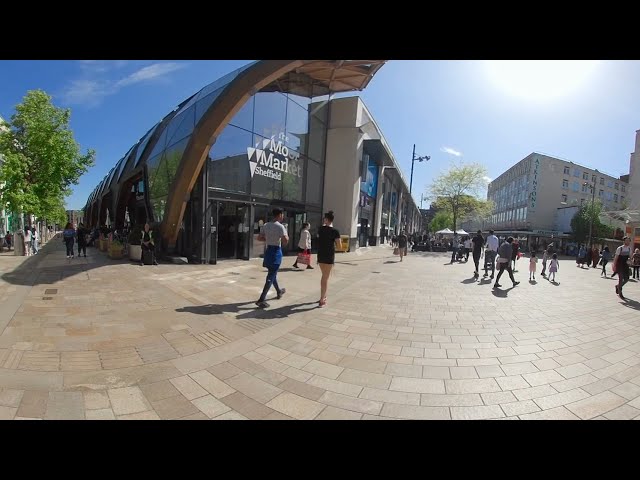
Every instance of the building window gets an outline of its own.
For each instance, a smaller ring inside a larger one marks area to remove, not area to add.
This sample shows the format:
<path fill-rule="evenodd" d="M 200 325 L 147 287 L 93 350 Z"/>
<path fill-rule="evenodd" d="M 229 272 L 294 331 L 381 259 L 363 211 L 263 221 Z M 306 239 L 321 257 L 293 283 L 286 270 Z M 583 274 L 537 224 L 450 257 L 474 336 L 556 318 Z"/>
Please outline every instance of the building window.
<path fill-rule="evenodd" d="M 566 175 L 570 175 L 570 168 L 567 166 L 565 166 L 564 169 L 564 174 Z"/>
<path fill-rule="evenodd" d="M 575 192 L 578 192 L 580 189 L 579 183 L 577 182 L 573 182 L 572 186 L 572 190 Z"/>
<path fill-rule="evenodd" d="M 617 183 L 615 183 L 615 189 L 618 190 L 619 190 L 619 184 Z"/>
<path fill-rule="evenodd" d="M 580 175 L 580 170 L 576 168 L 575 168 L 573 172 L 573 176 L 575 177 L 579 177 Z"/>
<path fill-rule="evenodd" d="M 607 185 L 609 188 L 613 188 L 614 184 L 613 180 L 608 180 Z"/>
<path fill-rule="evenodd" d="M 569 185 L 569 183 L 567 179 L 563 179 L 562 184 L 562 188 L 564 189 L 568 189 Z"/>
<path fill-rule="evenodd" d="M 589 179 L 589 175 L 588 172 L 583 172 L 583 178 L 584 180 L 588 180 Z"/>
<path fill-rule="evenodd" d="M 623 203 L 624 203 L 624 198 L 626 197 L 622 196 L 620 198 L 620 202 Z"/>
<path fill-rule="evenodd" d="M 624 184 L 622 184 L 621 187 L 621 191 L 624 192 L 626 191 L 626 188 Z"/>
<path fill-rule="evenodd" d="M 595 184 L 596 180 L 596 176 L 594 175 L 592 175 L 592 177 L 591 182 Z"/>
<path fill-rule="evenodd" d="M 566 194 L 562 194 L 562 203 L 567 203 L 567 196 Z"/>
<path fill-rule="evenodd" d="M 580 201 L 581 206 L 584 205 L 585 199 L 583 198 L 581 198 Z"/>
<path fill-rule="evenodd" d="M 618 195 L 616 194 L 614 194 L 614 202 L 617 203 L 618 201 Z"/>
<path fill-rule="evenodd" d="M 585 183 L 583 183 L 582 188 L 582 192 L 584 193 L 588 191 L 588 189 L 589 185 Z"/>
<path fill-rule="evenodd" d="M 599 197 L 603 197 L 604 193 L 604 192 L 603 190 L 599 190 Z"/>
<path fill-rule="evenodd" d="M 600 185 L 604 185 L 605 184 L 604 179 L 602 176 L 600 179 Z"/>

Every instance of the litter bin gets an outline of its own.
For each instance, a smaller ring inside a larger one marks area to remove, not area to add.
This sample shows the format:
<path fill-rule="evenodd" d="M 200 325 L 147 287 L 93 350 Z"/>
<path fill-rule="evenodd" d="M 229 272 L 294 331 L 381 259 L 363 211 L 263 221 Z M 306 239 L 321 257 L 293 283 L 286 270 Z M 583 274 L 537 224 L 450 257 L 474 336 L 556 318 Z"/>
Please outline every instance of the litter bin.
<path fill-rule="evenodd" d="M 336 252 L 348 252 L 349 250 L 349 236 L 347 235 L 341 235 L 340 238 L 340 248 L 336 248 Z"/>

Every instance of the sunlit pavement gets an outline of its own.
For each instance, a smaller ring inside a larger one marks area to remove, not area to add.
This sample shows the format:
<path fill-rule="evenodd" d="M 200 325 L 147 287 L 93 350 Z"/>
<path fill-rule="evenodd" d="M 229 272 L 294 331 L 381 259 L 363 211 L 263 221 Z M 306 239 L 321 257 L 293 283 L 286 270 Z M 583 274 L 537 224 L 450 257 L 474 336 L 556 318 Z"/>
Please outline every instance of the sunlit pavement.
<path fill-rule="evenodd" d="M 269 300 L 270 308 L 258 311 L 255 304 L 266 276 L 260 260 L 220 262 L 217 266 L 185 265 L 140 266 L 125 260 L 111 260 L 95 249 L 88 249 L 88 258 L 66 259 L 63 242 L 54 240 L 36 257 L 0 256 L 0 419 L 87 419 L 500 419 L 628 419 L 640 417 L 640 284 L 631 281 L 625 288 L 626 303 L 614 295 L 615 280 L 601 278 L 598 269 L 578 269 L 572 260 L 562 260 L 554 285 L 537 274 L 535 283 L 528 282 L 527 259 L 518 261 L 517 288 L 503 275 L 500 289 L 493 289 L 489 279 L 474 281 L 472 263 L 449 265 L 450 253 L 413 253 L 400 264 L 387 245 L 338 255 L 326 308 L 318 309 L 320 271 L 292 269 L 294 257 L 285 257 L 279 283 L 288 290 L 282 300 Z"/>

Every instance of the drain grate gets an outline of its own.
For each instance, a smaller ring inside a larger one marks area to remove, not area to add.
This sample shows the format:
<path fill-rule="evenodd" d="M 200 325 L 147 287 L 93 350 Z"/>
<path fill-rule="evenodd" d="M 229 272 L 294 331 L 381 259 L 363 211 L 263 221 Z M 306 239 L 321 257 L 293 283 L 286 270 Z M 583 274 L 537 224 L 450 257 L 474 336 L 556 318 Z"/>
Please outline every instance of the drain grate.
<path fill-rule="evenodd" d="M 53 298 L 54 297 L 46 296 L 41 298 L 44 300 L 52 300 Z"/>
<path fill-rule="evenodd" d="M 236 323 L 254 333 L 272 326 L 273 325 L 261 320 L 243 320 Z"/>
<path fill-rule="evenodd" d="M 46 294 L 44 295 L 53 295 L 58 293 L 58 289 L 46 289 L 44 293 Z"/>

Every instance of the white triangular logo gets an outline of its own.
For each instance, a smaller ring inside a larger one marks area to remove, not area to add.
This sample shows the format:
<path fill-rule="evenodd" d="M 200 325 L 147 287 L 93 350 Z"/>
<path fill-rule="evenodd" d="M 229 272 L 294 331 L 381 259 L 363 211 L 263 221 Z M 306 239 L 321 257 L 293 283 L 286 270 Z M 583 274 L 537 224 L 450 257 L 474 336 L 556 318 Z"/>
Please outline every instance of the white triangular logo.
<path fill-rule="evenodd" d="M 250 165 L 251 177 L 253 178 L 255 170 L 257 166 L 257 163 L 253 162 L 250 161 L 249 164 Z"/>
<path fill-rule="evenodd" d="M 256 149 L 254 148 L 248 147 L 247 149 L 249 161 L 250 159 L 250 162 L 253 157 Z"/>
<path fill-rule="evenodd" d="M 270 145 L 271 141 L 270 139 L 263 139 L 263 149 L 265 149 Z"/>

